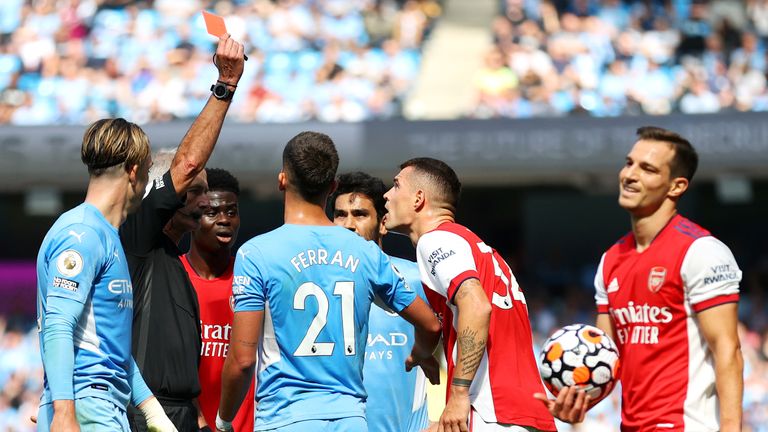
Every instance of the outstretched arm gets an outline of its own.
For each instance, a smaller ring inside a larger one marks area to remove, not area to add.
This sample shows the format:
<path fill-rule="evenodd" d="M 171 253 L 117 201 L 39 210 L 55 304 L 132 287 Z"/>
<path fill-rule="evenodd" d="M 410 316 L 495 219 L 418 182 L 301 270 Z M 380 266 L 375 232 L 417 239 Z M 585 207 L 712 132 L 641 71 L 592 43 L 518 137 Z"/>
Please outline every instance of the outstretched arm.
<path fill-rule="evenodd" d="M 706 340 L 714 359 L 716 388 L 719 400 L 720 410 L 720 428 L 721 432 L 740 431 L 742 418 L 743 376 L 743 359 L 737 329 L 738 320 L 737 303 L 729 303 L 707 309 L 698 313 L 698 321 L 703 335 Z"/>
<path fill-rule="evenodd" d="M 172 179 L 177 193 L 182 196 L 195 178 L 204 168 L 218 139 L 224 119 L 230 105 L 231 100 L 219 100 L 211 95 L 203 109 L 197 117 L 180 143 L 170 169 Z M 244 66 L 244 46 L 234 40 L 226 33 L 220 37 L 216 52 L 216 65 L 219 71 L 218 81 L 229 84 L 230 90 L 234 90 L 243 72 Z"/>

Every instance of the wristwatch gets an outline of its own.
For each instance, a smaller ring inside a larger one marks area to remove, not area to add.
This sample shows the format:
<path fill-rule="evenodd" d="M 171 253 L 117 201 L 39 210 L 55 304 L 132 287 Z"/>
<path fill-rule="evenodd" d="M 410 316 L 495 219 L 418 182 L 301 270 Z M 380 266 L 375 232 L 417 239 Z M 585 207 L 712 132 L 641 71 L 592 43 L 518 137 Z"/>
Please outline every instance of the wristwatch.
<path fill-rule="evenodd" d="M 230 90 L 226 84 L 220 82 L 216 82 L 218 83 L 213 84 L 210 89 L 214 97 L 220 100 L 230 100 L 234 94 L 234 90 Z"/>

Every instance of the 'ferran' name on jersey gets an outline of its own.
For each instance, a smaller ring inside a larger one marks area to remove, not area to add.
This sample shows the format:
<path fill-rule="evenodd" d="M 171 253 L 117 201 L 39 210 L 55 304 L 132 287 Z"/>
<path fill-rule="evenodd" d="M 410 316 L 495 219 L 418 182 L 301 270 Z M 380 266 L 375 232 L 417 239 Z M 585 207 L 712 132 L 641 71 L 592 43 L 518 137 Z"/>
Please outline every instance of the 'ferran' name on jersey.
<path fill-rule="evenodd" d="M 669 307 L 652 306 L 647 304 L 637 305 L 630 301 L 626 308 L 610 308 L 609 310 L 614 320 L 617 325 L 616 332 L 619 339 L 622 344 L 658 344 L 659 329 L 659 325 L 667 324 L 672 321 L 672 314 Z"/>
<path fill-rule="evenodd" d="M 317 249 L 311 249 L 301 252 L 289 260 L 299 274 L 304 269 L 317 265 L 334 265 L 349 270 L 354 273 L 359 265 L 359 259 L 351 255 L 345 255 L 339 250 L 332 254 L 324 249 L 321 248 Z"/>
<path fill-rule="evenodd" d="M 231 328 L 230 324 L 223 325 L 213 324 L 205 324 L 202 320 L 200 321 L 202 342 L 201 351 L 201 356 L 206 357 L 217 357 L 226 358 L 228 350 Z"/>

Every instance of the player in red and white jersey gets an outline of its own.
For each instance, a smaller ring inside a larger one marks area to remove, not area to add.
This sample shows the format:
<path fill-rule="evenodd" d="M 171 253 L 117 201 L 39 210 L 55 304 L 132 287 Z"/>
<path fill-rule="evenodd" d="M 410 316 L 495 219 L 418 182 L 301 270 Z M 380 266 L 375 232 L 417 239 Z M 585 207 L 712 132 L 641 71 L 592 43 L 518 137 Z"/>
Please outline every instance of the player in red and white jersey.
<path fill-rule="evenodd" d="M 544 391 L 533 352 L 532 335 L 525 299 L 509 267 L 499 254 L 468 229 L 456 223 L 454 215 L 460 191 L 460 183 L 454 171 L 442 161 L 429 158 L 416 158 L 403 163 L 392 188 L 385 195 L 388 212 L 385 219 L 386 229 L 408 235 L 417 248 L 417 258 L 425 291 L 433 308 L 442 316 L 443 338 L 448 364 L 448 391 L 446 407 L 437 426 L 440 431 L 508 431 L 556 430 L 553 417 L 542 405 L 530 397 L 533 393 Z"/>
<path fill-rule="evenodd" d="M 201 426 L 207 424 L 212 430 L 215 422 L 221 390 L 221 376 L 229 345 L 233 317 L 232 298 L 233 266 L 232 248 L 235 243 L 240 223 L 238 200 L 240 188 L 237 179 L 224 169 L 206 169 L 209 188 L 208 194 L 209 204 L 203 211 L 199 228 L 192 233 L 191 247 L 188 254 L 181 256 L 181 260 L 197 293 L 200 311 L 202 346 L 198 371 L 201 389 L 198 401 L 204 420 L 198 422 Z M 244 403 L 232 423 L 236 431 L 252 431 L 254 422 L 254 403 Z M 245 400 L 253 401 L 254 386 L 251 385 Z"/>
<path fill-rule="evenodd" d="M 737 332 L 737 307 L 741 272 L 730 250 L 707 231 L 677 213 L 677 202 L 687 189 L 698 163 L 698 156 L 688 141 L 673 132 L 652 127 L 638 129 L 638 140 L 627 157 L 627 161 L 619 176 L 620 186 L 619 204 L 631 214 L 632 231 L 617 242 L 602 257 L 595 279 L 598 326 L 612 336 L 620 351 L 622 392 L 622 432 L 685 431 L 708 432 L 741 430 L 743 378 L 743 363 Z"/>

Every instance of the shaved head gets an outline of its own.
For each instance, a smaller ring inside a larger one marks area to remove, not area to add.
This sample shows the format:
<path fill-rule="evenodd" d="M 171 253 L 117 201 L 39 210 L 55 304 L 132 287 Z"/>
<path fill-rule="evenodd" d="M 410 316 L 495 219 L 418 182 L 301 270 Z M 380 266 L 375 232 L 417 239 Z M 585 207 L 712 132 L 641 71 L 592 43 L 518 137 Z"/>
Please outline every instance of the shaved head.
<path fill-rule="evenodd" d="M 434 206 L 445 208 L 455 213 L 457 208 L 461 190 L 461 184 L 454 170 L 444 162 L 433 158 L 422 157 L 408 160 L 404 162 L 400 165 L 400 169 L 411 168 L 411 182 L 412 187 L 426 191 L 430 197 Z"/>

